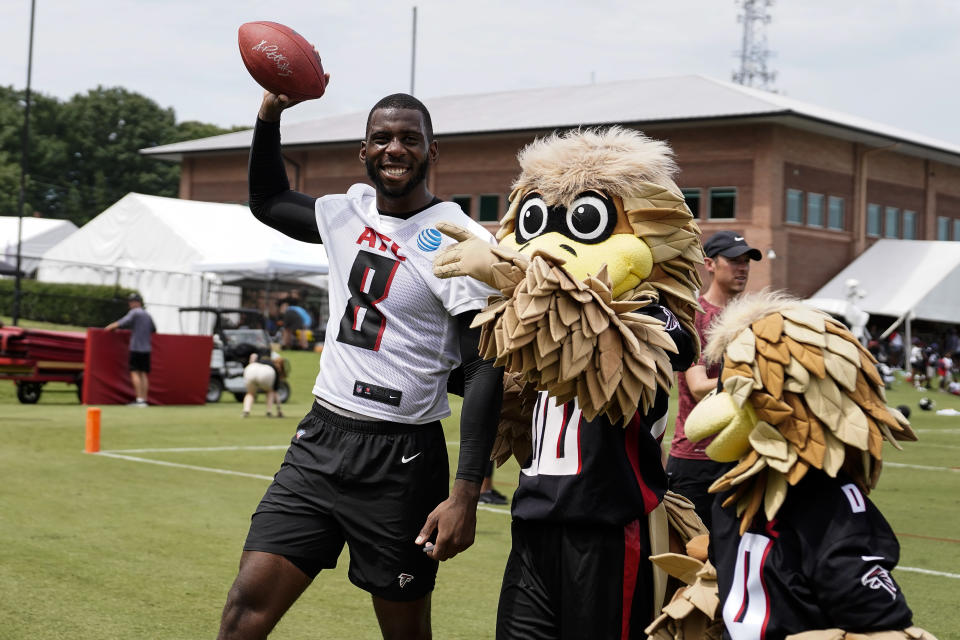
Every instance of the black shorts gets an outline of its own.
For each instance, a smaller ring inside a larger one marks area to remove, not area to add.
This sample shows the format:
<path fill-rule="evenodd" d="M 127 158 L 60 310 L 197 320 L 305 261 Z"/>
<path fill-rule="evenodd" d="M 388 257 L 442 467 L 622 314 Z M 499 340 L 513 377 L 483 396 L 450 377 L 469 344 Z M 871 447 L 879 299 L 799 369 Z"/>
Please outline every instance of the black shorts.
<path fill-rule="evenodd" d="M 146 352 L 130 351 L 129 356 L 129 370 L 147 373 L 151 372 L 151 352 Z"/>
<path fill-rule="evenodd" d="M 513 520 L 512 545 L 504 575 L 497 615 L 496 640 L 549 640 L 645 638 L 644 629 L 651 621 L 653 593 L 648 525 L 645 517 L 624 526 L 589 524 L 564 524 Z"/>
<path fill-rule="evenodd" d="M 350 552 L 349 579 L 358 587 L 390 601 L 409 601 L 419 599 L 433 590 L 438 565 L 414 541 L 431 511 L 448 496 L 449 474 L 445 438 L 439 421 L 423 425 L 358 421 L 335 414 L 316 404 L 299 424 L 283 463 L 253 516 L 244 550 L 267 552 L 285 556 L 312 578 L 323 568 L 334 568 L 345 542 Z"/>
<path fill-rule="evenodd" d="M 666 471 L 668 482 L 668 489 L 683 496 L 693 503 L 697 514 L 709 530 L 712 520 L 711 514 L 715 495 L 707 492 L 715 480 L 734 467 L 736 463 L 722 463 L 711 460 L 702 460 L 671 457 L 667 460 Z"/>

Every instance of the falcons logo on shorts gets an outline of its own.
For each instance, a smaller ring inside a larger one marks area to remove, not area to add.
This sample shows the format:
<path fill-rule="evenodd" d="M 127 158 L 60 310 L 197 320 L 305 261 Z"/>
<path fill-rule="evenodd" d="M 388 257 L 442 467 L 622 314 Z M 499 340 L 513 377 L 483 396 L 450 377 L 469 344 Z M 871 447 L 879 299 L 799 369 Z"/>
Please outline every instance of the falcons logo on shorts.
<path fill-rule="evenodd" d="M 875 565 L 862 576 L 861 581 L 863 585 L 875 590 L 883 589 L 890 593 L 893 599 L 896 599 L 897 588 L 888 571 L 879 565 Z"/>
<path fill-rule="evenodd" d="M 406 573 L 401 573 L 398 577 L 399 585 L 401 589 L 405 587 L 408 583 L 414 580 L 414 576 Z"/>

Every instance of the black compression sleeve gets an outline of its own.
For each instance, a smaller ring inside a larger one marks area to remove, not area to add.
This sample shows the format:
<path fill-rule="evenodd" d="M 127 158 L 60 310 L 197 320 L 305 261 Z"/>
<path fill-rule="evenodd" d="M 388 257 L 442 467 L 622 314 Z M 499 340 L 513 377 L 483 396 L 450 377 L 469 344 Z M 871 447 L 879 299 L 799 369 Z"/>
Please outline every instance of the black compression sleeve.
<path fill-rule="evenodd" d="M 457 315 L 460 348 L 464 378 L 464 397 L 461 411 L 460 430 L 460 452 L 456 478 L 478 483 L 482 481 L 492 448 L 501 407 L 503 370 L 492 366 L 492 361 L 482 360 L 478 354 L 480 328 L 471 329 L 470 325 L 477 312 L 472 311 Z"/>
<path fill-rule="evenodd" d="M 254 216 L 263 223 L 295 239 L 312 243 L 321 243 L 315 219 L 315 198 L 290 190 L 281 151 L 279 122 L 267 122 L 258 118 L 254 131 L 249 160 L 248 171 L 249 206 Z"/>

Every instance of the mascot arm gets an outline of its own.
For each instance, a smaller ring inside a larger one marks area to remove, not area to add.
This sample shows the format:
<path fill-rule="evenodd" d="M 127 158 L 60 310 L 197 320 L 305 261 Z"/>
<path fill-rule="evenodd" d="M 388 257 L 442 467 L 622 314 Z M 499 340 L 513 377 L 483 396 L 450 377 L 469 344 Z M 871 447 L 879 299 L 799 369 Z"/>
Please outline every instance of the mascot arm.
<path fill-rule="evenodd" d="M 438 230 L 457 241 L 457 243 L 446 248 L 435 258 L 433 273 L 439 278 L 446 278 L 468 276 L 485 283 L 494 288 L 499 289 L 499 282 L 494 273 L 494 265 L 508 261 L 527 265 L 528 259 L 518 252 L 491 245 L 483 239 L 452 223 L 441 222 L 436 225 Z"/>

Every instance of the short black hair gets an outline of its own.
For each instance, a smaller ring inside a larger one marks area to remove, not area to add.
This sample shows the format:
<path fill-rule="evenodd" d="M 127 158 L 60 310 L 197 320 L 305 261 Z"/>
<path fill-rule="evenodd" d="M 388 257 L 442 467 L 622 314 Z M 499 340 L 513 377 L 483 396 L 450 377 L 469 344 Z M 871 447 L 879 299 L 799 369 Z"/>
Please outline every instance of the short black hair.
<path fill-rule="evenodd" d="M 428 143 L 433 141 L 433 130 L 431 117 L 429 111 L 423 103 L 413 96 L 405 93 L 396 93 L 387 96 L 379 100 L 371 109 L 368 115 L 366 125 L 365 138 L 369 133 L 373 113 L 380 109 L 409 109 L 419 111 L 422 115 L 427 141 Z"/>

